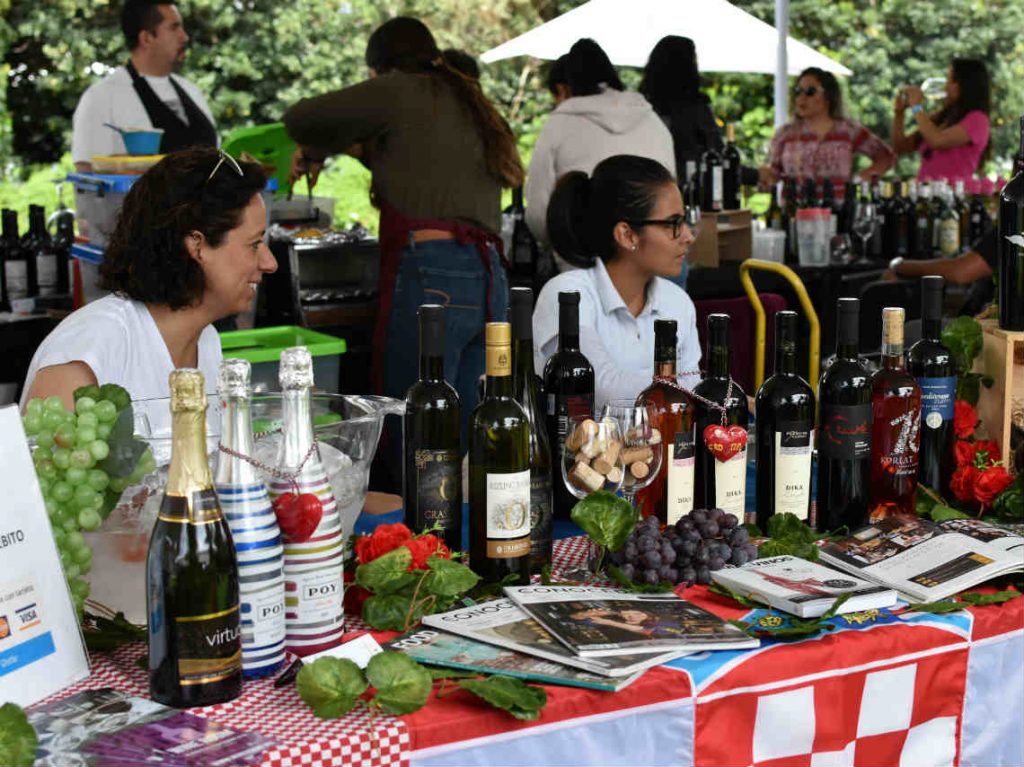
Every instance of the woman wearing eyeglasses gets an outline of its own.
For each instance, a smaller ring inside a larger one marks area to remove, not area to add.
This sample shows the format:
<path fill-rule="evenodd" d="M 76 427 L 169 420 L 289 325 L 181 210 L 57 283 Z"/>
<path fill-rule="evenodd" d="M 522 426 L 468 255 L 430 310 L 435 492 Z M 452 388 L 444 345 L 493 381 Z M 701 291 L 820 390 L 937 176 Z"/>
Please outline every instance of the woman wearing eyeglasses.
<path fill-rule="evenodd" d="M 577 268 L 554 277 L 542 288 L 533 316 L 536 370 L 541 373 L 549 357 L 556 351 L 558 342 L 558 292 L 579 291 L 580 348 L 595 370 L 595 402 L 599 404 L 617 399 L 633 399 L 650 383 L 653 373 L 654 322 L 657 318 L 677 321 L 679 342 L 678 366 L 681 373 L 696 372 L 701 357 L 694 304 L 684 290 L 669 280 L 679 274 L 694 236 L 686 223 L 680 191 L 668 169 L 652 159 L 629 155 L 618 155 L 599 162 L 590 176 L 578 170 L 559 178 L 548 207 L 546 224 L 555 248 Z M 698 376 L 685 376 L 687 386 L 696 382 Z"/>
<path fill-rule="evenodd" d="M 856 174 L 859 179 L 869 181 L 875 176 L 880 176 L 895 163 L 895 154 L 883 140 L 856 121 L 844 116 L 841 91 L 834 74 L 812 66 L 800 74 L 794 93 L 793 110 L 795 119 L 777 129 L 771 141 L 768 164 L 759 169 L 762 187 L 769 188 L 782 178 L 820 181 L 831 180 L 838 194 L 852 178 L 856 154 L 866 155 L 872 163 Z"/>
<path fill-rule="evenodd" d="M 221 351 L 214 321 L 248 310 L 264 273 L 274 272 L 278 266 L 265 241 L 266 211 L 261 195 L 267 179 L 259 164 L 236 161 L 215 148 L 195 148 L 172 153 L 142 175 L 127 194 L 100 269 L 100 287 L 113 293 L 78 309 L 60 323 L 39 346 L 31 362 L 22 395 L 22 407 L 31 398 L 58 395 L 72 408 L 74 389 L 91 384 L 115 383 L 125 387 L 135 400 L 169 397 L 168 377 L 173 368 L 198 367 L 204 374 L 208 391 L 215 392 Z"/>

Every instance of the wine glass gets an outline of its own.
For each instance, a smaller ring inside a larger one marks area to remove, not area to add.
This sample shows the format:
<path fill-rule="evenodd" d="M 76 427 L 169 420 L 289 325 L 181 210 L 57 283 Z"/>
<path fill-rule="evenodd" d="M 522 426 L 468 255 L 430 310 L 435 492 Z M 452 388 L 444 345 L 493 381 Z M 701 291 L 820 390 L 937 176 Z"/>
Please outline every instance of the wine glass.
<path fill-rule="evenodd" d="M 845 265 L 850 263 L 853 259 L 853 248 L 851 239 L 848 234 L 836 234 L 830 238 L 830 262 L 834 265 Z"/>
<path fill-rule="evenodd" d="M 940 102 L 945 98 L 946 92 L 946 77 L 928 77 L 922 83 L 920 87 L 925 100 L 931 102 Z"/>
<path fill-rule="evenodd" d="M 861 240 L 861 258 L 855 263 L 859 265 L 870 265 L 871 261 L 868 257 L 868 242 L 873 235 L 876 225 L 877 206 L 870 198 L 857 201 L 852 226 L 853 233 Z"/>
<path fill-rule="evenodd" d="M 612 418 L 603 416 L 599 419 L 583 416 L 570 417 L 562 455 L 562 476 L 566 486 L 575 497 L 581 499 L 598 490 L 617 492 L 623 484 L 624 470 L 622 458 L 623 440 L 619 424 Z"/>
<path fill-rule="evenodd" d="M 606 405 L 602 415 L 616 420 L 623 435 L 622 457 L 624 473 L 622 488 L 623 495 L 632 505 L 636 506 L 636 494 L 654 481 L 661 468 L 664 451 L 656 425 L 657 421 L 657 414 L 652 404 L 639 404 L 632 400 L 613 400 Z"/>

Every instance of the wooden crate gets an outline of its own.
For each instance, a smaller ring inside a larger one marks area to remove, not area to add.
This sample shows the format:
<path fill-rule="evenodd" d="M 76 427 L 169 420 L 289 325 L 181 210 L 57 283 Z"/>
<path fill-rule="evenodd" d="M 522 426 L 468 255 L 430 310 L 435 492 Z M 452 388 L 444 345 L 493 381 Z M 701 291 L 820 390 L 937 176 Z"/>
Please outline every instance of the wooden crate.
<path fill-rule="evenodd" d="M 751 214 L 750 210 L 734 210 L 717 213 L 703 213 L 697 227 L 695 241 L 691 247 L 689 261 L 692 266 L 715 268 L 723 261 L 741 261 L 750 257 L 752 252 Z"/>
<path fill-rule="evenodd" d="M 975 370 L 994 377 L 995 383 L 988 389 L 982 387 L 978 408 L 979 417 L 982 422 L 981 429 L 989 438 L 997 440 L 1008 466 L 1012 466 L 1011 453 L 1011 420 L 1016 412 L 1018 419 L 1024 417 L 1024 332 L 1013 332 L 1000 329 L 996 320 L 982 320 L 984 344 L 982 353 L 976 361 Z"/>

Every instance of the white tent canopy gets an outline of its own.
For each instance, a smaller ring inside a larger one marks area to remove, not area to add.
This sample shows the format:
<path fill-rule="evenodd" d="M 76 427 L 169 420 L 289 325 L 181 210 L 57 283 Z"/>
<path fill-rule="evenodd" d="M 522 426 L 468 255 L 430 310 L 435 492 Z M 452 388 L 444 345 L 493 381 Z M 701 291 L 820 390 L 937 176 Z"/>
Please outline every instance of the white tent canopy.
<path fill-rule="evenodd" d="M 691 38 L 695 43 L 701 71 L 745 73 L 776 73 L 778 41 L 777 29 L 724 0 L 592 0 L 483 54 L 480 59 L 486 63 L 523 55 L 552 60 L 566 53 L 579 38 L 594 38 L 615 65 L 643 67 L 654 45 L 665 35 L 678 35 Z M 787 38 L 787 72 L 794 75 L 808 67 L 815 66 L 840 75 L 852 74 L 846 67 L 792 38 Z"/>

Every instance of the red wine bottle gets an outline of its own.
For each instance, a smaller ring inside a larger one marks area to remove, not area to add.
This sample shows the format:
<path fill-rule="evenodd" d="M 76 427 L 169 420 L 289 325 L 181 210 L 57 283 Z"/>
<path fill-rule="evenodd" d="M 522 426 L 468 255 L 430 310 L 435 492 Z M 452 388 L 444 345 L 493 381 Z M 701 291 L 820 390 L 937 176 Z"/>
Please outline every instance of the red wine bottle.
<path fill-rule="evenodd" d="M 998 280 L 999 300 L 999 327 L 1005 330 L 1024 331 L 1024 115 L 1020 119 L 1020 151 L 1017 158 L 1016 173 L 1003 189 L 999 196 Z"/>

